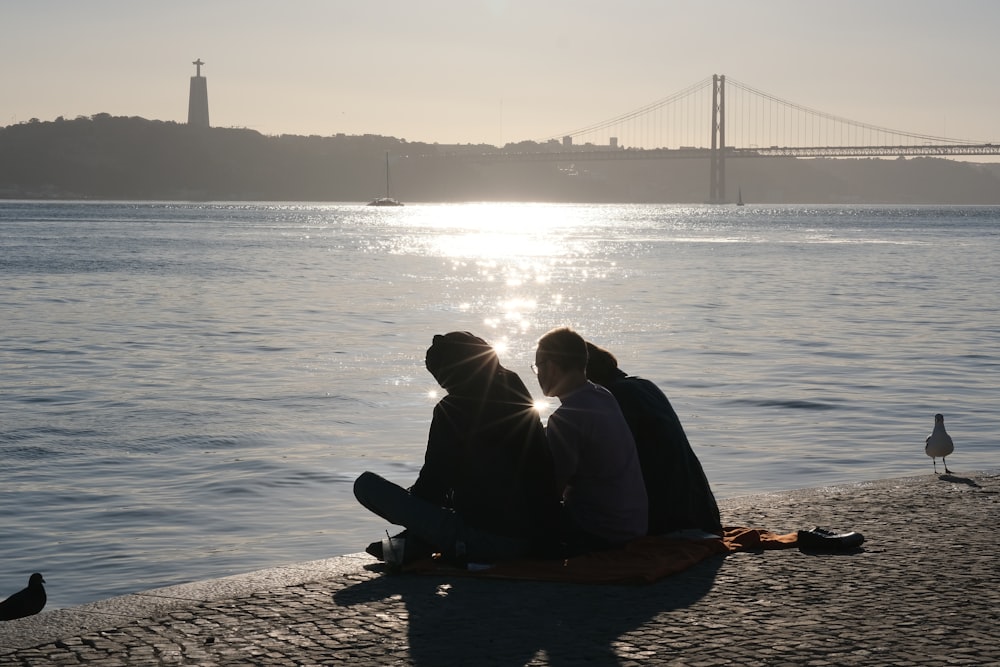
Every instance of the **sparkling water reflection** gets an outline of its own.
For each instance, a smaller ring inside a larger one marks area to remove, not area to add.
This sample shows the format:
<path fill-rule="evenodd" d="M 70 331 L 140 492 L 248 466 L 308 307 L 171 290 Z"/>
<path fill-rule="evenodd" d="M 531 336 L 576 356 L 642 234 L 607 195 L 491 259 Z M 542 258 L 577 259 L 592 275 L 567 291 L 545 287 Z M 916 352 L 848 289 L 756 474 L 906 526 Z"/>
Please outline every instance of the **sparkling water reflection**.
<path fill-rule="evenodd" d="M 32 570 L 46 574 L 53 608 L 163 585 L 357 551 L 386 528 L 353 501 L 350 483 L 365 468 L 409 484 L 420 466 L 431 408 L 440 392 L 421 364 L 432 334 L 470 329 L 495 344 L 505 365 L 520 373 L 547 412 L 529 367 L 536 338 L 554 325 L 569 324 L 619 355 L 623 368 L 654 380 L 670 395 L 719 497 L 932 472 L 921 446 L 935 412 L 944 412 L 958 447 L 948 466 L 958 471 L 998 468 L 995 398 L 1000 339 L 997 255 L 1000 243 L 997 208 L 602 206 L 513 204 L 421 205 L 390 209 L 343 205 L 2 202 L 0 206 L 2 337 L 0 540 L 7 588 L 19 588 Z"/>

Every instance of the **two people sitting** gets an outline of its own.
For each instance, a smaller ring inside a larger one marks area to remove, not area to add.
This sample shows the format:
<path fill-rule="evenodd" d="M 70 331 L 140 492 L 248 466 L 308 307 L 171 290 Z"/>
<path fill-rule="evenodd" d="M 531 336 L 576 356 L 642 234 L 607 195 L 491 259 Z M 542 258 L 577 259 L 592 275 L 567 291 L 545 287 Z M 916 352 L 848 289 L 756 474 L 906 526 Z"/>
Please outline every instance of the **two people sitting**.
<path fill-rule="evenodd" d="M 547 332 L 539 341 L 533 366 L 544 395 L 558 397 L 561 403 L 544 428 L 529 392 L 516 373 L 503 367 L 491 345 L 467 332 L 453 332 L 434 338 L 425 358 L 427 368 L 448 394 L 435 406 L 423 468 L 409 491 L 369 471 L 355 481 L 354 493 L 361 504 L 391 523 L 406 527 L 403 560 L 409 561 L 436 553 L 457 562 L 492 562 L 527 557 L 563 557 L 619 546 L 638 537 L 688 528 L 717 532 L 721 529 L 717 505 L 699 463 L 666 396 L 650 382 L 619 371 L 615 357 L 566 327 Z M 381 541 L 368 547 L 369 553 L 385 559 Z"/>

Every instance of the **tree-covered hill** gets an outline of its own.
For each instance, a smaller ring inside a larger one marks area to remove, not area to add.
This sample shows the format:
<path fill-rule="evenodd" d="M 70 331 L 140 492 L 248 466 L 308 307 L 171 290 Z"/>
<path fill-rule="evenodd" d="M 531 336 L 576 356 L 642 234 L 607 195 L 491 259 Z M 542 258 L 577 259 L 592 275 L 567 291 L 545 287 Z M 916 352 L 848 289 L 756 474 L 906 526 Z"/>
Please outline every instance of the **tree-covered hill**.
<path fill-rule="evenodd" d="M 709 165 L 704 159 L 483 163 L 434 156 L 455 151 L 498 152 L 495 146 L 442 146 L 381 136 L 266 136 L 249 129 L 191 127 L 180 123 L 99 114 L 70 120 L 32 121 L 0 128 L 0 198 L 36 198 L 184 200 L 365 201 L 385 193 L 385 153 L 391 156 L 392 194 L 405 202 L 502 201 L 697 203 L 707 200 Z M 930 158 L 900 160 L 790 159 L 734 159 L 727 162 L 728 196 L 733 200 L 738 187 L 747 201 L 757 203 L 1000 204 L 1000 165 L 969 163 Z M 526 142 L 507 149 L 544 150 L 547 146 Z"/>

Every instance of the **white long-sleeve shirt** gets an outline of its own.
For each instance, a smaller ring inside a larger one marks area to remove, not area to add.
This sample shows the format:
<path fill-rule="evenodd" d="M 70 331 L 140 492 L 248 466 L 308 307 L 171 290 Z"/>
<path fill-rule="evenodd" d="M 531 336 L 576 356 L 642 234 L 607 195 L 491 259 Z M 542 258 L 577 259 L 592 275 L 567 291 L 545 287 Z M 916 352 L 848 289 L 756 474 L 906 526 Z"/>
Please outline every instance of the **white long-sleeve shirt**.
<path fill-rule="evenodd" d="M 560 398 L 562 404 L 548 419 L 546 434 L 553 459 L 557 484 L 562 491 L 566 510 L 581 528 L 596 536 L 617 544 L 645 535 L 648 524 L 648 503 L 641 468 L 632 434 L 614 397 L 603 387 L 588 382 Z"/>

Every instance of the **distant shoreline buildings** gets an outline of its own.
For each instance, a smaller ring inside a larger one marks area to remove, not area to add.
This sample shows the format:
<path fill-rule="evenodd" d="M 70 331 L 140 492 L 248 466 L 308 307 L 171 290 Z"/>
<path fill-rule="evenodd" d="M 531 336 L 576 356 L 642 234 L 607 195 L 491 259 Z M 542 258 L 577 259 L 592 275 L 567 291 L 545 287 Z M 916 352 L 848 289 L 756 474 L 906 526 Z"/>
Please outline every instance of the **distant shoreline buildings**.
<path fill-rule="evenodd" d="M 196 75 L 191 77 L 190 84 L 188 118 L 187 125 L 206 128 L 210 127 L 209 118 L 207 88 L 207 79 L 201 75 L 200 69 L 205 63 L 199 59 L 191 63 L 196 66 Z"/>

